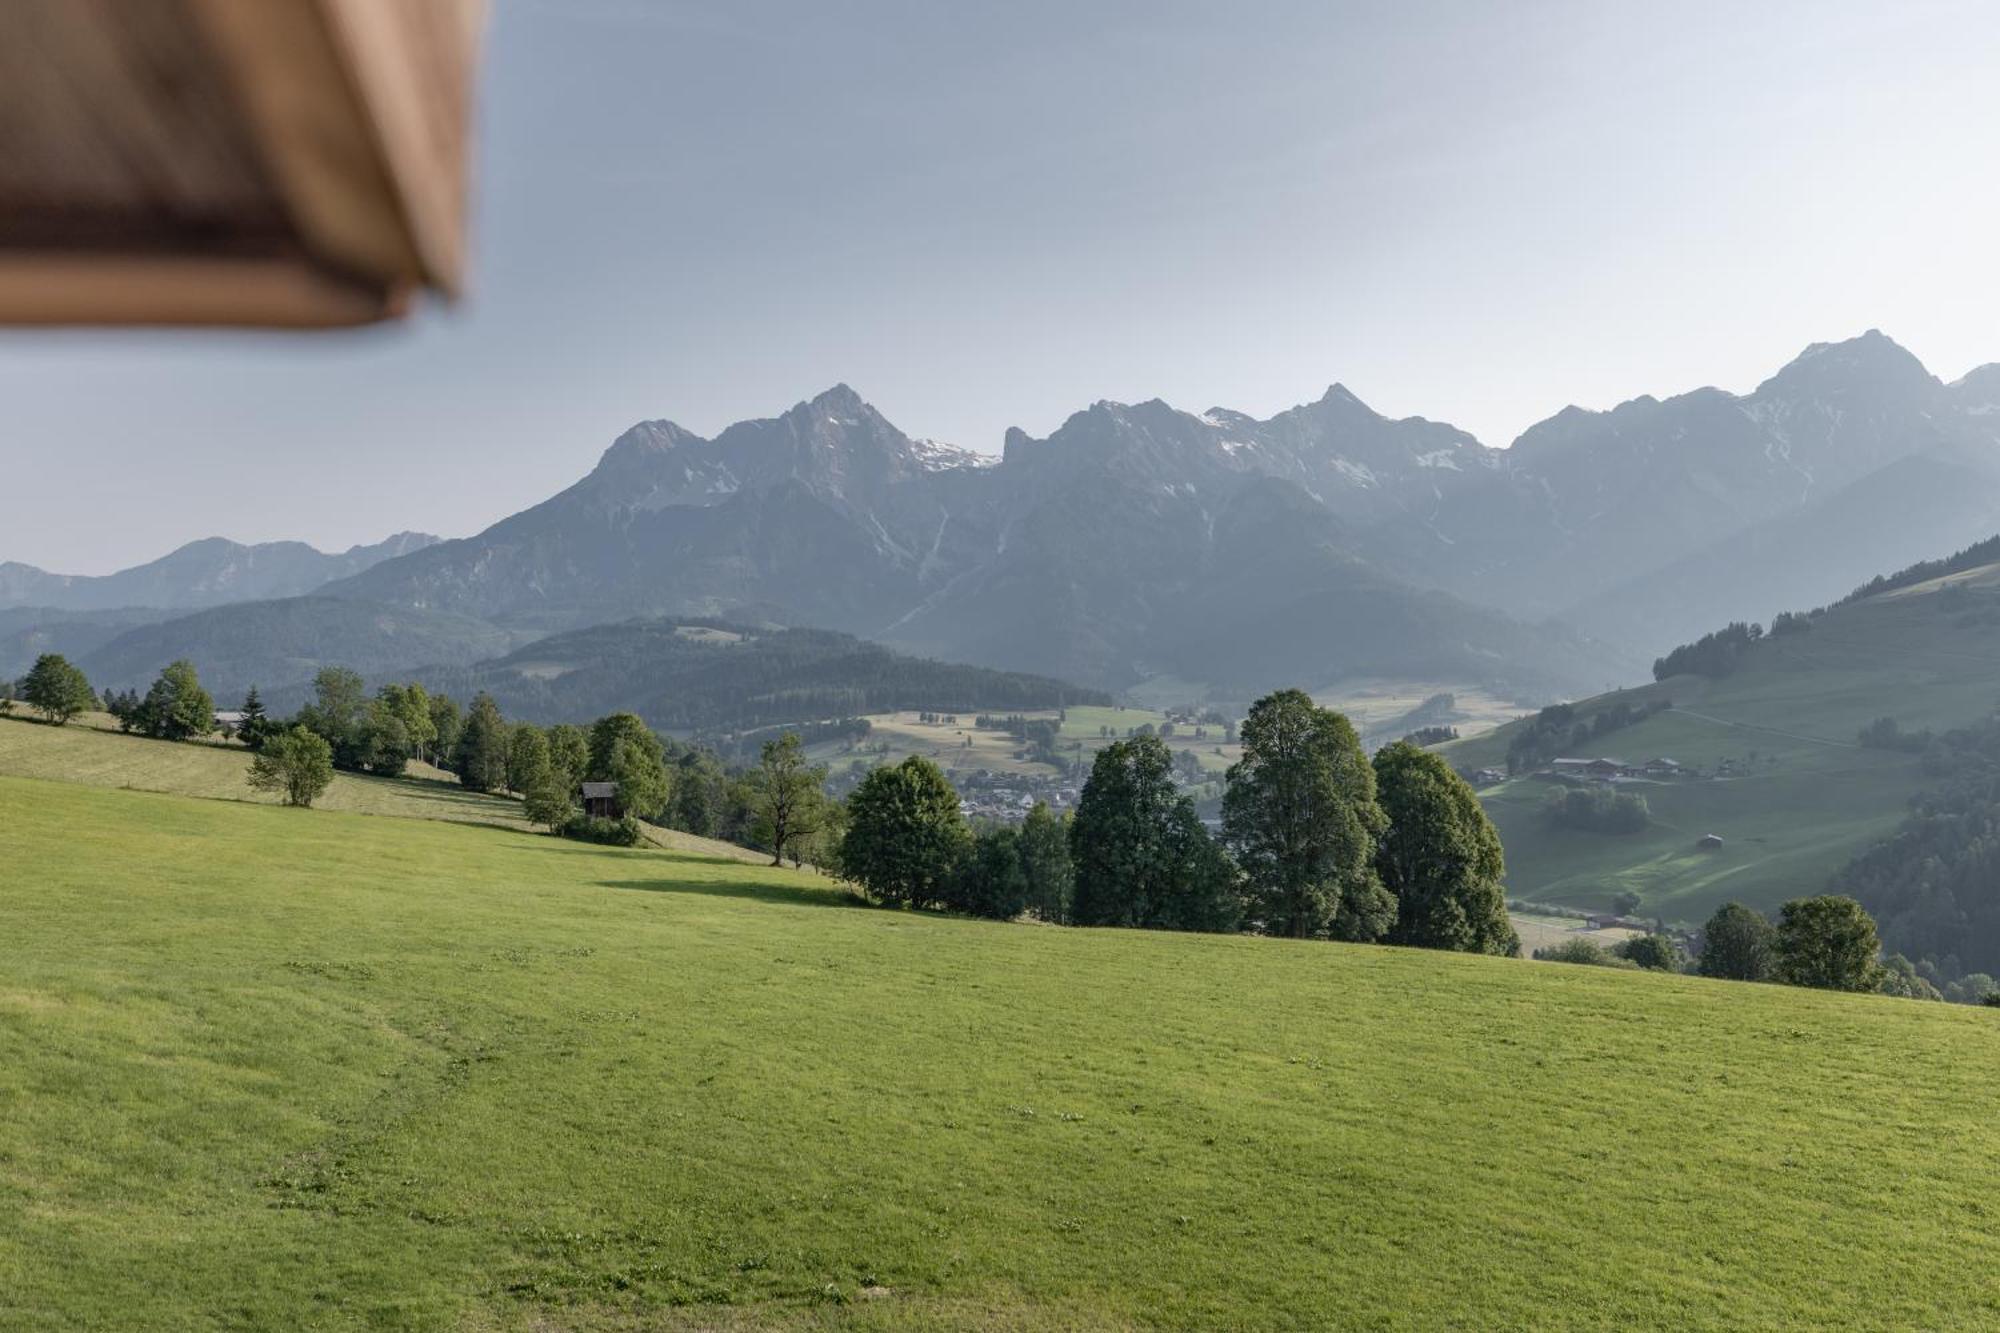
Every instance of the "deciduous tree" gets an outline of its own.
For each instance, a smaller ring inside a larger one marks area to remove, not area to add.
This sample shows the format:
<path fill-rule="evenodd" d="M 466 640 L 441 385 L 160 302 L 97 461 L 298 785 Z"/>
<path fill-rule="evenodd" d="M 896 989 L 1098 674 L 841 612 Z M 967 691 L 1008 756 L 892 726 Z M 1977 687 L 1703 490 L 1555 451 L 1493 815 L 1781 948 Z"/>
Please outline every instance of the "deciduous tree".
<path fill-rule="evenodd" d="M 781 864 L 787 847 L 793 838 L 813 832 L 824 800 L 825 768 L 808 763 L 800 737 L 788 731 L 776 739 L 763 743 L 759 768 L 752 774 L 760 823 L 767 833 L 773 852 L 773 866 Z"/>
<path fill-rule="evenodd" d="M 330 786 L 334 773 L 332 749 L 322 736 L 304 726 L 294 726 L 267 739 L 262 748 L 252 759 L 248 779 L 249 785 L 255 789 L 278 792 L 287 806 L 309 807 Z"/>
<path fill-rule="evenodd" d="M 1066 820 L 1055 815 L 1046 803 L 1037 801 L 1021 827 L 1020 854 L 1023 872 L 1027 883 L 1027 906 L 1043 920 L 1064 925 L 1069 921 L 1074 879 Z"/>
<path fill-rule="evenodd" d="M 1223 805 L 1224 836 L 1243 871 L 1255 917 L 1267 932 L 1298 938 L 1332 935 L 1350 939 L 1375 939 L 1395 923 L 1395 904 L 1382 887 L 1375 868 L 1375 841 L 1386 825 L 1376 797 L 1376 775 L 1350 723 L 1339 713 L 1319 707 L 1300 690 L 1283 690 L 1256 701 L 1242 727 L 1243 758 L 1229 770 Z"/>
<path fill-rule="evenodd" d="M 489 792 L 504 790 L 507 776 L 507 728 L 497 704 L 488 694 L 481 692 L 475 698 L 467 713 L 459 738 L 457 753 L 457 768 L 462 786 L 474 791 Z"/>
<path fill-rule="evenodd" d="M 592 725 L 588 745 L 587 780 L 618 783 L 620 800 L 626 810 L 646 820 L 658 820 L 671 797 L 670 781 L 664 763 L 664 749 L 657 735 L 637 715 L 625 711 L 603 717 Z"/>
<path fill-rule="evenodd" d="M 1510 956 L 1519 951 L 1519 941 L 1508 917 L 1502 881 L 1504 866 L 1501 841 L 1473 791 L 1442 758 L 1411 743 L 1398 741 L 1375 755 L 1376 794 L 1387 823 L 1376 842 L 1375 866 L 1382 885 L 1395 899 L 1397 920 L 1387 933 L 1389 942 L 1419 947 Z"/>
<path fill-rule="evenodd" d="M 1173 783 L 1171 751 L 1156 736 L 1140 736 L 1108 745 L 1097 753 L 1069 830 L 1074 879 L 1072 918 L 1076 924 L 1220 931 L 1234 929 L 1240 921 L 1241 907 L 1235 867 L 1202 826 L 1192 803 Z"/>
<path fill-rule="evenodd" d="M 46 720 L 58 726 L 64 725 L 75 716 L 95 706 L 96 698 L 83 672 L 59 654 L 42 654 L 35 662 L 21 684 L 21 693 L 27 703 L 42 713 Z"/>
<path fill-rule="evenodd" d="M 200 685 L 196 669 L 190 661 L 181 658 L 164 668 L 138 707 L 135 726 L 142 733 L 166 740 L 181 741 L 209 734 L 214 728 L 214 709 L 212 697 Z"/>
<path fill-rule="evenodd" d="M 847 801 L 847 826 L 838 857 L 842 874 L 882 901 L 926 908 L 944 901 L 957 868 L 971 842 L 971 833 L 961 813 L 958 794 L 933 762 L 913 754 L 896 765 L 876 768 L 864 777 Z"/>
<path fill-rule="evenodd" d="M 1774 940 L 1778 978 L 1792 985 L 1844 991 L 1874 991 L 1880 984 L 1879 942 L 1875 922 L 1856 900 L 1845 896 L 1827 895 L 1791 900 L 1781 907 Z"/>
<path fill-rule="evenodd" d="M 1767 917 L 1740 903 L 1730 902 L 1718 908 L 1705 925 L 1698 969 L 1703 976 L 1746 981 L 1769 981 L 1775 976 L 1775 928 Z"/>

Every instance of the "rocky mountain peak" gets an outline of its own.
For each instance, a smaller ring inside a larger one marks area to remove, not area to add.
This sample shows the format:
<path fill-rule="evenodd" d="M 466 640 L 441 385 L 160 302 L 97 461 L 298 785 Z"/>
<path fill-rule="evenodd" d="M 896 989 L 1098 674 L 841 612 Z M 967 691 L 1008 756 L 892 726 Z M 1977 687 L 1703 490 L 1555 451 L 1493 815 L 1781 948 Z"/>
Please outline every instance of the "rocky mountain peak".
<path fill-rule="evenodd" d="M 1753 397 L 1760 398 L 1839 395 L 1847 397 L 1886 393 L 1905 398 L 1927 396 L 1939 388 L 1938 382 L 1912 353 L 1875 328 L 1841 342 L 1811 344 L 1797 357 L 1759 387 Z"/>

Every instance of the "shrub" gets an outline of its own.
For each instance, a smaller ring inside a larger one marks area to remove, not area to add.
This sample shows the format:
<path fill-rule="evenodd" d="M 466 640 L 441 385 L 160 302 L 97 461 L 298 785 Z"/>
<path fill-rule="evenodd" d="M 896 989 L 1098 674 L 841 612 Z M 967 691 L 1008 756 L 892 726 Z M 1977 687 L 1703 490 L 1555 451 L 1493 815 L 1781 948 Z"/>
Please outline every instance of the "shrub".
<path fill-rule="evenodd" d="M 1674 972 L 1681 970 L 1684 960 L 1683 952 L 1670 937 L 1657 933 L 1630 938 L 1616 948 L 1618 955 L 1642 969 Z"/>
<path fill-rule="evenodd" d="M 1533 952 L 1535 960 L 1626 969 L 1636 968 L 1636 964 L 1616 955 L 1594 940 L 1578 937 Z"/>
<path fill-rule="evenodd" d="M 629 815 L 616 819 L 594 818 L 580 813 L 573 816 L 561 825 L 558 831 L 564 837 L 598 844 L 623 847 L 637 847 L 644 839 L 637 819 Z"/>

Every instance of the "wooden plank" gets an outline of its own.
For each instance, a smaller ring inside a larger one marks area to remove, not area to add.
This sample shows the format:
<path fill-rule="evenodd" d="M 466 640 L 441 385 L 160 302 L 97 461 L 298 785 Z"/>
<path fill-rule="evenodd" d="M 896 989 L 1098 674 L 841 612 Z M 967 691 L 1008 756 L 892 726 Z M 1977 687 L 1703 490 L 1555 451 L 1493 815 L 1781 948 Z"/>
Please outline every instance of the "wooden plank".
<path fill-rule="evenodd" d="M 410 290 L 407 285 L 384 289 L 345 282 L 310 263 L 296 259 L 83 256 L 61 252 L 15 254 L 0 251 L 0 319 L 23 325 L 117 324 L 132 325 L 251 326 L 306 329 L 361 325 L 400 315 L 407 310 Z"/>

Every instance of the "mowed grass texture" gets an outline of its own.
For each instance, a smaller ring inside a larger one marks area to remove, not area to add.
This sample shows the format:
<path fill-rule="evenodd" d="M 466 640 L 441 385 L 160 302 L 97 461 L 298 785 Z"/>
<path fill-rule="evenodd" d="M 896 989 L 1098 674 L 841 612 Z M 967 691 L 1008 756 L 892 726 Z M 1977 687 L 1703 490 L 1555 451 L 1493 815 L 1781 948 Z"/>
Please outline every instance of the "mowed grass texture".
<path fill-rule="evenodd" d="M 1365 947 L 996 924 L 854 908 L 815 877 L 665 853 L 594 848 L 507 830 L 0 778 L 0 1327 L 49 1328 L 666 1328 L 1989 1327 L 2000 1321 L 2000 1128 L 1990 1110 L 2000 1013 L 1970 1008 Z"/>

